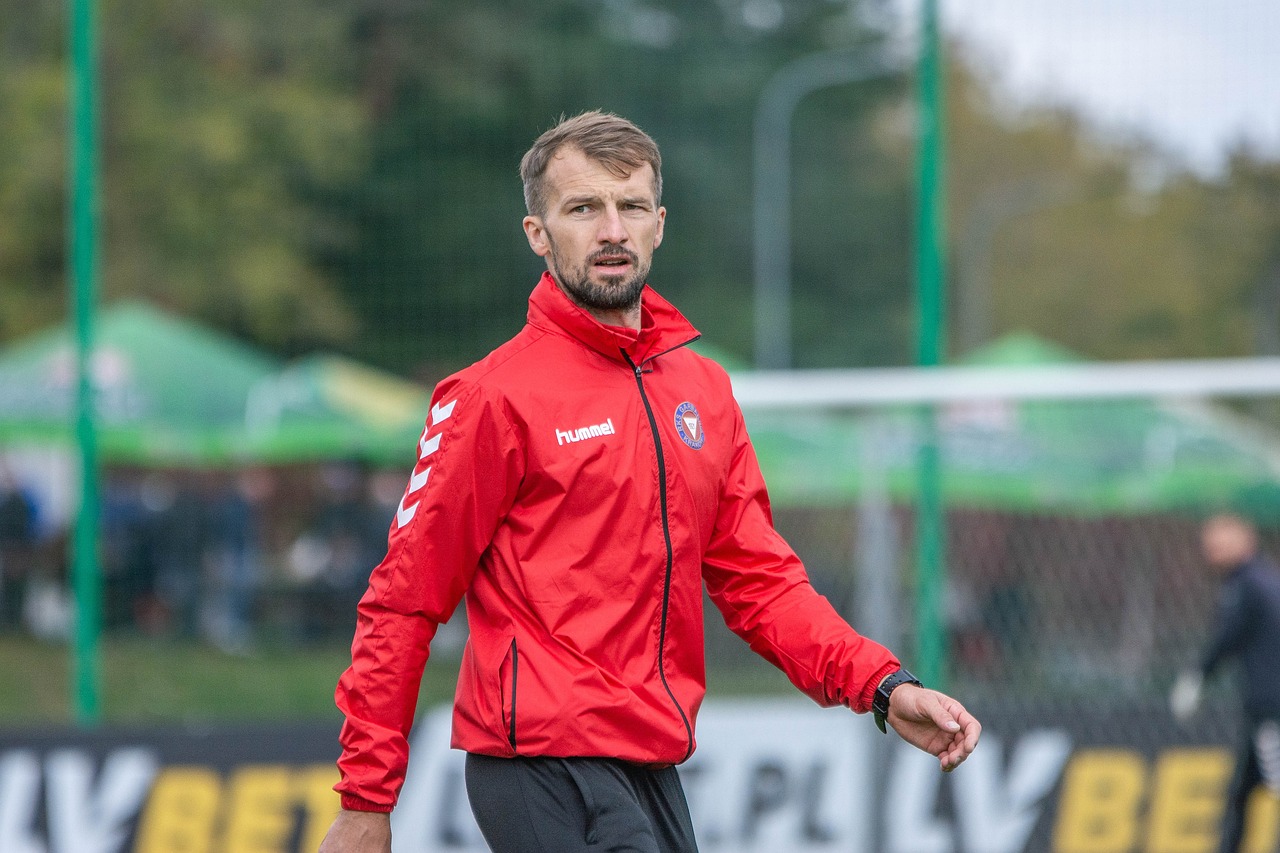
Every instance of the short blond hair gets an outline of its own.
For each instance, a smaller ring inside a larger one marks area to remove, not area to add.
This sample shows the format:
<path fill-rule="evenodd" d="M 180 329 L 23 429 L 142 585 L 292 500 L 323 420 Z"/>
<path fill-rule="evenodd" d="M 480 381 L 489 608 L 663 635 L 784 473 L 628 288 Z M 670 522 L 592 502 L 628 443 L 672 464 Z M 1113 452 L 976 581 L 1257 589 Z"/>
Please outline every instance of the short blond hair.
<path fill-rule="evenodd" d="M 527 210 L 530 215 L 541 216 L 545 214 L 548 203 L 545 173 L 553 157 L 563 148 L 575 148 L 619 177 L 625 177 L 647 163 L 652 169 L 655 204 L 660 206 L 662 186 L 660 152 L 654 140 L 633 123 L 614 114 L 593 110 L 568 118 L 563 117 L 555 126 L 540 135 L 521 160 L 520 171 Z"/>

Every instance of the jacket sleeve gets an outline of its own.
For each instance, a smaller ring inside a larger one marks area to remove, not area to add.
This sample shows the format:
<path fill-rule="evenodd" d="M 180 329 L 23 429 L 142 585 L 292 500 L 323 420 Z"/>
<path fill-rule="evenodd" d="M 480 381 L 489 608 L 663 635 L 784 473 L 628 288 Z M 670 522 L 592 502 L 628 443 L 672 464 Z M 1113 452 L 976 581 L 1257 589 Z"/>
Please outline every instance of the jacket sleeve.
<path fill-rule="evenodd" d="M 1220 590 L 1213 636 L 1205 651 L 1201 666 L 1205 678 L 1212 675 L 1225 658 L 1239 652 L 1245 644 L 1252 622 L 1252 612 L 1251 603 L 1255 598 L 1249 594 L 1243 569 L 1225 581 Z"/>
<path fill-rule="evenodd" d="M 858 634 L 812 586 L 800 560 L 774 528 L 766 488 L 740 412 L 734 402 L 735 429 L 733 458 L 708 550 L 704 558 L 703 574 L 710 597 L 731 629 L 748 642 L 752 649 L 783 671 L 794 685 L 821 705 L 845 705 L 860 713 L 868 711 L 879 680 L 899 667 L 898 659 L 883 646 Z"/>
<path fill-rule="evenodd" d="M 403 784 L 408 758 L 408 739 L 430 643 L 440 624 L 448 620 L 469 587 L 481 555 L 508 510 L 524 463 L 500 400 L 491 400 L 475 385 L 449 379 L 437 387 L 417 450 L 418 459 L 391 524 L 386 555 L 372 572 L 367 589 L 358 606 L 351 665 L 340 678 L 334 699 L 346 718 L 341 730 L 340 782 L 335 786 L 344 808 L 369 811 L 391 811 Z"/>

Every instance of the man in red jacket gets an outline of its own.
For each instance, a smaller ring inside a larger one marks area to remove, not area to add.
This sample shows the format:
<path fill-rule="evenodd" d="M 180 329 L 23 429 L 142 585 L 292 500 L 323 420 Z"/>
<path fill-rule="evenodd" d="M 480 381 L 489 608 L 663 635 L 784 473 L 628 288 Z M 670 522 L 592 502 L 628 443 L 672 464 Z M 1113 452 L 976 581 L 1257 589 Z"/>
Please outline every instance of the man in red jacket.
<path fill-rule="evenodd" d="M 652 256 L 663 237 L 660 151 L 649 137 L 625 119 L 593 111 L 564 121 L 539 137 L 521 163 L 528 214 L 523 224 L 530 246 L 548 265 L 530 298 L 527 324 L 512 340 L 435 388 L 414 469 L 390 530 L 388 549 L 360 603 L 351 666 L 340 679 L 335 699 L 345 715 L 339 764 L 342 809 L 321 847 L 322 853 L 390 850 L 390 820 L 408 761 L 408 737 L 431 638 L 465 597 L 469 630 L 454 705 L 452 744 L 467 753 L 466 781 L 473 812 L 489 846 L 497 852 L 610 850 L 662 853 L 697 851 L 676 767 L 695 749 L 695 719 L 704 694 L 703 587 L 730 627 L 817 703 L 867 711 L 952 770 L 974 750 L 981 726 L 956 700 L 920 685 L 888 650 L 855 632 L 812 587 L 798 558 L 774 529 L 765 487 L 726 373 L 687 347 L 699 334 L 679 312 L 645 284 Z"/>

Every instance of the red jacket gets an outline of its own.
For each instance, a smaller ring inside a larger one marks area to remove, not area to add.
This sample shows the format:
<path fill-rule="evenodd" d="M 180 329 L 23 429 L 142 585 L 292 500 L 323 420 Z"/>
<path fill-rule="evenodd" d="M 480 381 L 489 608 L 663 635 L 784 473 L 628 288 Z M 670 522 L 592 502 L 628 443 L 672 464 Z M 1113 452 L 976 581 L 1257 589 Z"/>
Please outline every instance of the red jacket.
<path fill-rule="evenodd" d="M 388 550 L 359 606 L 352 664 L 340 679 L 335 698 L 344 715 L 339 790 L 344 808 L 390 811 L 404 779 L 411 723 L 430 640 L 466 596 L 469 632 L 456 693 L 452 743 L 458 749 L 491 755 L 606 756 L 646 763 L 680 763 L 695 750 L 695 719 L 704 694 L 703 583 L 729 626 L 816 702 L 867 711 L 878 679 L 899 665 L 885 648 L 857 634 L 812 587 L 798 558 L 773 528 L 766 489 L 725 371 L 686 347 L 698 333 L 674 307 L 646 287 L 640 332 L 603 325 L 568 300 L 545 273 L 531 297 L 527 324 L 515 338 L 436 387 L 414 471 L 391 527 Z"/>

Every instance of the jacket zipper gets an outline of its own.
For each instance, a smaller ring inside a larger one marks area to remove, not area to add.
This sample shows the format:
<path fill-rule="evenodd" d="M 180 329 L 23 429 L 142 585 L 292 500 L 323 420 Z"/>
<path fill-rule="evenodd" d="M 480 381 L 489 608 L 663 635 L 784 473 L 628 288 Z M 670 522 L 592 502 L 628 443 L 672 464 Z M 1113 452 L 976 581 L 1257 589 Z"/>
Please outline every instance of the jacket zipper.
<path fill-rule="evenodd" d="M 682 761 L 688 759 L 693 749 L 693 731 L 687 715 L 672 691 L 665 673 L 665 651 L 670 593 L 673 569 L 673 548 L 669 522 L 665 463 L 658 425 L 644 386 L 641 367 L 623 349 L 623 355 L 634 374 L 639 392 L 649 423 L 655 447 L 658 467 L 661 519 L 666 552 L 666 560 L 661 609 L 658 661 L 659 674 L 664 688 L 680 716 L 685 728 L 688 747 Z"/>
<path fill-rule="evenodd" d="M 516 750 L 516 697 L 518 666 L 518 659 L 517 640 L 513 638 L 511 644 L 511 659 L 512 663 L 511 682 L 511 691 L 508 740 L 513 750 Z"/>

